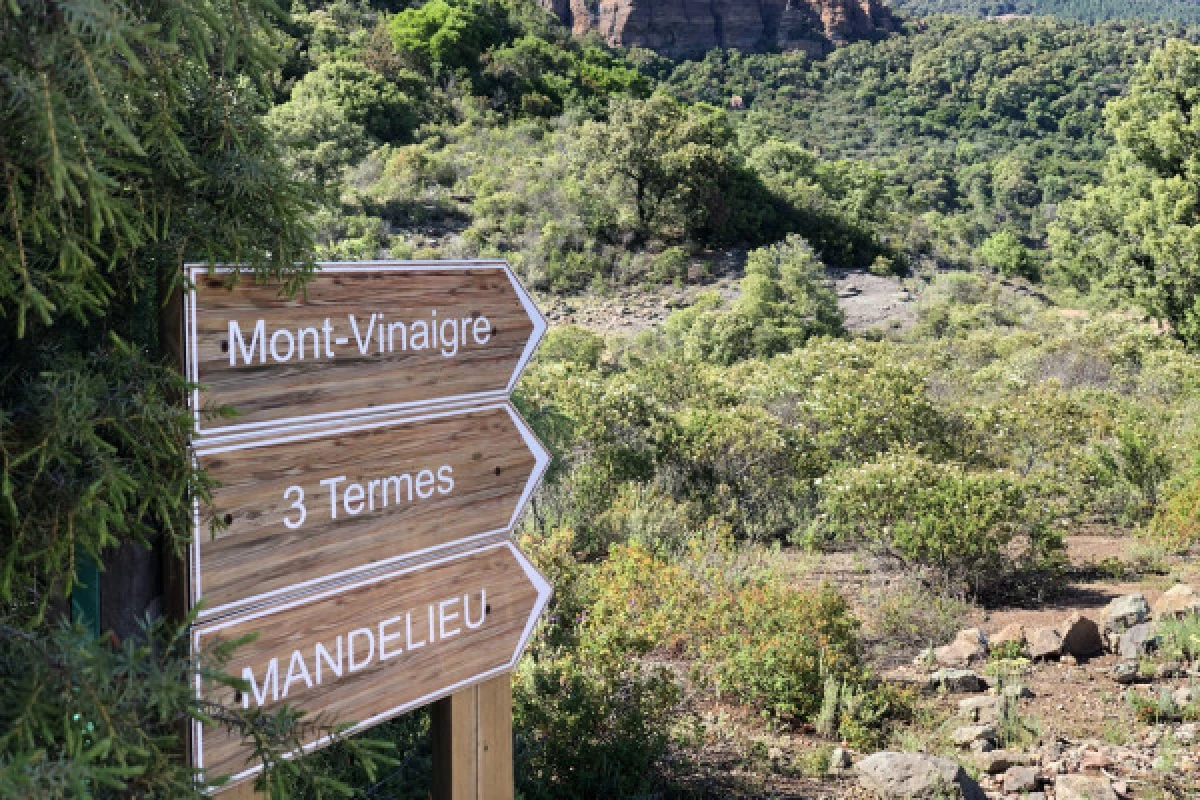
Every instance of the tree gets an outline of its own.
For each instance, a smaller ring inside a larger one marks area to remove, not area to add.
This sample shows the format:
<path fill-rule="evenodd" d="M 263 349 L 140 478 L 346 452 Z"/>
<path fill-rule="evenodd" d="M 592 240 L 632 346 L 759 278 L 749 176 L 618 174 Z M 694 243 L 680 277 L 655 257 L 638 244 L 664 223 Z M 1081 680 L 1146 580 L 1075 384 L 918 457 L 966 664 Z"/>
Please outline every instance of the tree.
<path fill-rule="evenodd" d="M 1110 101 L 1105 112 L 1108 131 L 1116 140 L 1108 155 L 1103 181 L 1075 202 L 1064 203 L 1050 234 L 1055 264 L 1065 278 L 1083 290 L 1095 287 L 1116 289 L 1132 297 L 1152 315 L 1168 323 L 1176 335 L 1193 347 L 1200 346 L 1200 48 L 1180 40 L 1169 40 L 1135 75 L 1126 96 Z"/>
<path fill-rule="evenodd" d="M 773 200 L 757 176 L 745 166 L 734 146 L 734 132 L 724 111 L 705 105 L 684 105 L 661 91 L 644 100 L 618 95 L 611 101 L 608 121 L 588 124 L 582 133 L 581 160 L 598 173 L 599 180 L 614 183 L 616 192 L 632 207 L 634 236 L 688 237 L 703 241 L 726 241 L 756 237 L 775 224 Z"/>
<path fill-rule="evenodd" d="M 80 562 L 122 558 L 122 568 L 153 567 L 160 553 L 179 555 L 189 539 L 192 498 L 206 498 L 205 477 L 193 471 L 186 447 L 192 422 L 179 401 L 186 387 L 168 352 L 169 327 L 160 332 L 160 314 L 180 287 L 183 261 L 216 259 L 245 263 L 252 276 L 280 278 L 293 291 L 303 282 L 310 237 L 305 221 L 310 190 L 290 177 L 261 119 L 278 12 L 271 0 L 244 0 L 232 8 L 223 0 L 129 0 L 123 3 L 10 0 L 0 14 L 0 285 L 0 631 L 0 795 L 28 797 L 99 796 L 200 797 L 181 752 L 179 732 L 187 720 L 205 715 L 255 734 L 260 755 L 291 745 L 300 723 L 293 711 L 269 719 L 202 704 L 193 696 L 189 679 L 195 669 L 181 625 L 137 622 L 156 614 L 152 596 L 119 596 L 120 608 L 98 620 L 112 631 L 102 640 L 65 620 L 66 595 L 77 586 Z"/>
<path fill-rule="evenodd" d="M 415 66 L 433 73 L 463 69 L 474 71 L 478 66 L 480 55 L 491 46 L 503 40 L 507 27 L 507 18 L 502 9 L 496 4 L 479 0 L 432 0 L 419 7 L 407 9 L 392 17 L 389 28 L 394 47 L 412 58 Z"/>

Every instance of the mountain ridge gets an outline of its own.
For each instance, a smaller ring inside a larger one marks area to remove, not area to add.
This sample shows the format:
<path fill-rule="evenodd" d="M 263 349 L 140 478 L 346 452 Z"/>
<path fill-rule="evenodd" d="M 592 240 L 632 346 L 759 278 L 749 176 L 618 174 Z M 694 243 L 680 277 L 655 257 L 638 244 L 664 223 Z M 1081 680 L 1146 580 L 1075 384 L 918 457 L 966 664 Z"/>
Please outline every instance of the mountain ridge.
<path fill-rule="evenodd" d="M 817 56 L 842 43 L 895 30 L 896 24 L 888 7 L 879 0 L 760 0 L 748 3 L 735 0 L 539 0 L 543 6 L 557 15 L 577 36 L 596 31 L 611 45 L 645 47 L 672 58 L 696 55 L 717 46 L 749 51 L 772 49 L 803 50 Z"/>

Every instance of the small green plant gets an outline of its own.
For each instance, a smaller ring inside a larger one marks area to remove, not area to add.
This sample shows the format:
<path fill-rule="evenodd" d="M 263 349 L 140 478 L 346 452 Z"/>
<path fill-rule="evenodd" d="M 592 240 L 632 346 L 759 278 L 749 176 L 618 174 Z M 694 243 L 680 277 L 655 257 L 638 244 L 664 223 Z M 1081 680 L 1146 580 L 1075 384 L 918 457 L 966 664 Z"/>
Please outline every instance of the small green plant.
<path fill-rule="evenodd" d="M 822 777 L 828 772 L 831 761 L 833 746 L 828 744 L 820 744 L 804 751 L 796 757 L 794 763 L 795 770 L 800 776 L 817 779 Z"/>
<path fill-rule="evenodd" d="M 1025 650 L 1025 644 L 1019 640 L 1004 641 L 992 646 L 989 652 L 989 659 L 994 662 L 1005 661 L 1009 662 L 1022 660 Z"/>
<path fill-rule="evenodd" d="M 1157 632 L 1160 638 L 1159 651 L 1160 658 L 1167 661 L 1194 661 L 1200 659 L 1200 614 L 1190 614 L 1182 618 L 1165 618 L 1158 623 Z"/>

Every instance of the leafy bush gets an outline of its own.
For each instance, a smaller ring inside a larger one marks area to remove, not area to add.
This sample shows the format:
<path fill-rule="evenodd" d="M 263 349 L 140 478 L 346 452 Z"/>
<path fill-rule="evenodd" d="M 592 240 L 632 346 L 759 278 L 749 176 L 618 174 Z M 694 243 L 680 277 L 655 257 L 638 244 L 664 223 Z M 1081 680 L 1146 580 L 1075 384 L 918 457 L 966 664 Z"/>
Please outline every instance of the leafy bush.
<path fill-rule="evenodd" d="M 727 310 L 717 296 L 711 294 L 692 307 L 673 313 L 665 326 L 668 339 L 683 357 L 725 364 L 752 357 L 766 357 L 795 349 L 812 337 L 841 333 L 842 317 L 833 290 L 825 283 L 824 268 L 806 242 L 796 236 L 790 236 L 784 242 L 750 252 L 741 286 L 741 296 Z"/>
<path fill-rule="evenodd" d="M 1063 547 L 1061 538 L 1046 529 L 1027 506 L 1027 491 L 1016 477 L 1000 472 L 968 472 L 961 465 L 935 463 L 917 454 L 900 452 L 863 466 L 850 468 L 831 476 L 822 491 L 820 529 L 823 534 L 836 539 L 861 538 L 907 567 L 931 569 L 953 583 L 964 582 L 976 593 L 996 588 L 1006 582 L 1016 566 L 1039 566 Z M 1019 534 L 1026 543 L 1016 563 L 1008 547 Z"/>
<path fill-rule="evenodd" d="M 623 660 L 586 660 L 566 653 L 558 658 L 523 661 L 514 679 L 514 718 L 518 788 L 522 796 L 531 800 L 593 796 L 620 798 L 644 795 L 662 782 L 662 769 L 679 715 L 680 687 L 670 670 L 646 667 Z"/>

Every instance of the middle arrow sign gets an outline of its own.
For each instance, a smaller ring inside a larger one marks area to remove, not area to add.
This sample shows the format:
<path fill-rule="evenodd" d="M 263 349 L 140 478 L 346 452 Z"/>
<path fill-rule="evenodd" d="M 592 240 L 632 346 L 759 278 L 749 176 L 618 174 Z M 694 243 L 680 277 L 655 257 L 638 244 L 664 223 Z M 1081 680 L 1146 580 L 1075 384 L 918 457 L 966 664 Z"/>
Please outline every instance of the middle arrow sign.
<path fill-rule="evenodd" d="M 265 440 L 195 445 L 197 462 L 217 484 L 211 500 L 215 518 L 197 508 L 190 566 L 192 602 L 204 601 L 198 618 L 209 619 L 308 590 L 376 568 L 500 534 L 512 526 L 551 458 L 507 401 L 473 409 L 320 427 Z"/>

